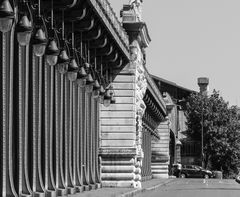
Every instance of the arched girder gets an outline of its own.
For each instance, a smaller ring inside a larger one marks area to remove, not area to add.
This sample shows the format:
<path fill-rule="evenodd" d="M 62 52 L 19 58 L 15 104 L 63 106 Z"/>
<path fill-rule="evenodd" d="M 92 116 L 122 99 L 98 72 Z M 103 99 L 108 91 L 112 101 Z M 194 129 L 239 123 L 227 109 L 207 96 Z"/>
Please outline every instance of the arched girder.
<path fill-rule="evenodd" d="M 109 44 L 104 47 L 99 49 L 98 48 L 97 55 L 98 56 L 106 56 L 110 55 L 113 51 L 114 47 L 113 48 L 112 44 Z"/>
<path fill-rule="evenodd" d="M 87 15 L 87 9 L 88 8 L 84 7 L 80 9 L 74 9 L 69 12 L 71 13 L 70 17 L 76 21 L 76 20 L 79 21 L 84 19 Z"/>
<path fill-rule="evenodd" d="M 88 7 L 84 6 L 82 7 L 80 8 L 82 9 L 71 9 L 67 11 L 65 11 L 65 21 L 76 21 L 83 20 L 85 17 L 86 19 L 89 14 L 88 10 L 87 12 L 87 8 Z"/>
<path fill-rule="evenodd" d="M 88 31 L 92 29 L 94 27 L 95 21 L 94 17 L 90 17 L 92 18 L 87 18 L 78 22 L 77 20 L 74 26 L 75 27 L 75 31 L 79 32 L 80 31 Z"/>
<path fill-rule="evenodd" d="M 100 26 L 97 27 L 91 30 L 84 34 L 83 35 L 82 39 L 86 41 L 86 40 L 90 40 L 89 41 L 98 39 L 102 34 L 102 30 Z"/>
<path fill-rule="evenodd" d="M 150 98 L 147 94 L 147 104 L 150 105 Z"/>
<path fill-rule="evenodd" d="M 117 59 L 118 60 L 113 63 L 110 63 L 110 66 L 114 66 L 112 67 L 117 68 L 121 67 L 123 62 L 122 57 L 120 57 Z"/>
<path fill-rule="evenodd" d="M 154 111 L 154 105 L 152 101 L 150 103 L 150 108 L 152 111 L 153 113 Z"/>
<path fill-rule="evenodd" d="M 71 8 L 77 5 L 77 1 L 79 0 L 54 0 L 53 3 L 54 9 L 64 9 Z M 45 9 L 47 6 L 49 9 L 49 6 L 51 2 L 52 1 L 46 0 L 42 0 L 42 9 Z"/>
<path fill-rule="evenodd" d="M 90 43 L 90 47 L 91 49 L 98 48 L 102 48 L 106 46 L 108 42 L 107 36 L 103 36 L 105 37 L 102 37 L 98 39 L 91 42 Z"/>
<path fill-rule="evenodd" d="M 154 110 L 156 116 L 157 114 L 157 108 L 155 104 L 154 105 Z"/>
<path fill-rule="evenodd" d="M 106 60 L 107 62 L 111 62 L 111 63 L 116 61 L 119 55 L 117 51 L 114 52 L 110 54 L 112 55 L 107 56 Z"/>

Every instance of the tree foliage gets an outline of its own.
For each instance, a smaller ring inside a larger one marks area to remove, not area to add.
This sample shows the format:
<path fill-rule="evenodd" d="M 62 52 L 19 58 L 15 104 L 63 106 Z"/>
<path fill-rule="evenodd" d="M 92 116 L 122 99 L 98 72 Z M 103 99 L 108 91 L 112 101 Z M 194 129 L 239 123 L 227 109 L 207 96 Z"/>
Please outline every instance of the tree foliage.
<path fill-rule="evenodd" d="M 187 121 L 188 129 L 187 133 L 189 137 L 197 141 L 201 141 L 201 133 L 203 128 L 203 139 L 204 161 L 205 167 L 208 166 L 215 170 L 223 170 L 226 176 L 230 173 L 232 173 L 236 171 L 240 161 L 240 136 L 239 109 L 235 106 L 231 106 L 230 108 L 228 102 L 224 101 L 217 91 L 214 90 L 210 96 L 206 96 L 199 93 L 192 94 L 189 98 L 187 104 Z"/>

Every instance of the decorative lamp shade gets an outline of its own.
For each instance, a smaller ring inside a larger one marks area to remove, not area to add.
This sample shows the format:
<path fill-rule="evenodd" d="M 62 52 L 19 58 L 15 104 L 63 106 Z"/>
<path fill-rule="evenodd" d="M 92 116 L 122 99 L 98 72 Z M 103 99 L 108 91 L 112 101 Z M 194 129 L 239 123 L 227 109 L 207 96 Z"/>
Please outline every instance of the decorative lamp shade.
<path fill-rule="evenodd" d="M 111 99 L 110 90 L 106 90 L 103 100 L 103 104 L 105 107 L 109 107 L 111 103 Z"/>
<path fill-rule="evenodd" d="M 182 146 L 182 144 L 180 140 L 178 139 L 176 142 L 176 146 Z"/>
<path fill-rule="evenodd" d="M 100 96 L 104 96 L 105 92 L 105 90 L 103 86 L 102 84 L 100 87 L 100 94 L 99 92 Z"/>
<path fill-rule="evenodd" d="M 31 37 L 32 30 L 32 26 L 31 23 L 28 18 L 27 15 L 22 15 L 16 26 L 17 38 L 19 45 L 24 46 L 29 45 Z"/>
<path fill-rule="evenodd" d="M 78 66 L 76 62 L 75 58 L 72 58 L 70 61 L 68 68 L 68 70 L 67 75 L 69 80 L 71 81 L 75 81 L 77 78 L 78 70 Z"/>
<path fill-rule="evenodd" d="M 68 65 L 70 61 L 70 60 L 65 49 L 62 49 L 59 54 L 58 59 L 58 63 L 57 61 L 58 67 L 58 69 L 59 73 L 64 74 L 66 73 L 68 69 Z"/>
<path fill-rule="evenodd" d="M 84 87 L 86 84 L 86 80 L 87 82 L 86 78 L 87 74 L 84 68 L 82 66 L 79 68 L 79 72 L 78 73 L 76 82 L 79 87 Z"/>
<path fill-rule="evenodd" d="M 93 86 L 93 90 L 100 90 L 101 87 L 98 81 L 99 80 L 94 80 Z"/>
<path fill-rule="evenodd" d="M 43 28 L 38 28 L 32 38 L 33 50 L 34 54 L 39 57 L 43 56 L 44 53 L 46 48 L 47 41 L 46 36 L 43 30 L 41 29 Z"/>
<path fill-rule="evenodd" d="M 98 97 L 100 93 L 100 89 L 101 87 L 98 81 L 99 80 L 95 80 L 93 86 L 93 96 L 94 98 L 98 98 Z"/>
<path fill-rule="evenodd" d="M 0 31 L 3 33 L 10 31 L 12 27 L 14 19 L 14 14 L 13 9 L 9 1 L 10 0 L 3 0 L 0 4 Z"/>
<path fill-rule="evenodd" d="M 91 93 L 93 90 L 93 85 L 94 81 L 91 74 L 89 73 L 87 76 L 86 80 L 86 84 L 85 89 L 87 93 Z"/>
<path fill-rule="evenodd" d="M 93 90 L 92 94 L 93 98 L 98 98 L 99 96 L 99 90 Z"/>
<path fill-rule="evenodd" d="M 51 66 L 55 66 L 53 65 L 57 64 L 59 52 L 59 50 L 57 46 L 57 44 L 55 40 L 56 39 L 49 39 L 48 45 L 47 45 L 45 54 L 46 56 L 46 62 Z"/>
<path fill-rule="evenodd" d="M 111 104 L 115 104 L 116 102 L 116 98 L 114 96 L 113 92 L 110 92 L 110 96 L 111 96 L 110 102 Z"/>
<path fill-rule="evenodd" d="M 84 67 L 88 69 L 89 67 L 90 69 L 90 64 L 86 62 L 83 64 Z"/>

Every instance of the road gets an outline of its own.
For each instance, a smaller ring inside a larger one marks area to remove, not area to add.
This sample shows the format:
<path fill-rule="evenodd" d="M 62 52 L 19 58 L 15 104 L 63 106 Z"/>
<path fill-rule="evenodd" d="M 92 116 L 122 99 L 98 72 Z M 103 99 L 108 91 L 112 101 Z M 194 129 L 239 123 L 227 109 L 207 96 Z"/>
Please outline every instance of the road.
<path fill-rule="evenodd" d="M 139 197 L 240 197 L 240 184 L 237 183 L 233 180 L 228 180 L 208 179 L 177 179 L 165 185 L 161 186 L 157 189 L 152 191 L 148 191 L 139 195 L 136 196 Z"/>

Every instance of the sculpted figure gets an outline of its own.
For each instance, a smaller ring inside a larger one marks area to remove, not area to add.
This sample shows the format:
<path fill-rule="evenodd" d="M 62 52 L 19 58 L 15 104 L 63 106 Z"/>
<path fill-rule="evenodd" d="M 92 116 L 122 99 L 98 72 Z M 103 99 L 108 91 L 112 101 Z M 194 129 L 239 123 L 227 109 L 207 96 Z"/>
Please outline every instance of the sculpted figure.
<path fill-rule="evenodd" d="M 142 21 L 142 6 L 143 0 L 130 0 L 129 3 L 134 11 L 139 21 Z"/>

